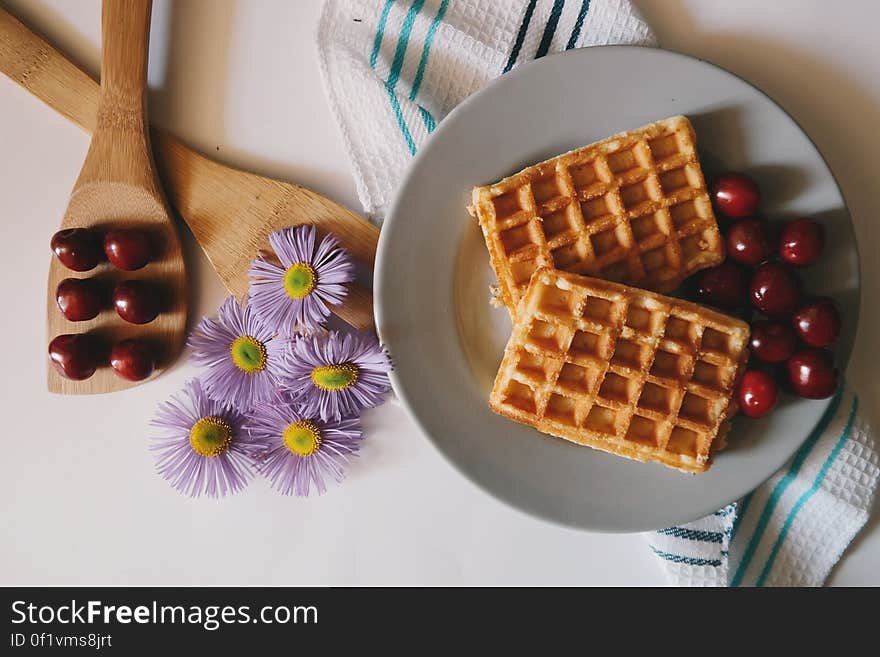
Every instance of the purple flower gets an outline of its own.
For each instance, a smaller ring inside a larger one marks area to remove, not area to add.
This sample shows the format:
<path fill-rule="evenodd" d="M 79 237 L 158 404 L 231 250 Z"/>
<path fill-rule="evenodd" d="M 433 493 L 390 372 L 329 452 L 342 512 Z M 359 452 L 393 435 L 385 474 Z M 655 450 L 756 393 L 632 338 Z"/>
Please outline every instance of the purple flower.
<path fill-rule="evenodd" d="M 249 436 L 242 427 L 242 416 L 229 406 L 208 397 L 197 379 L 186 384 L 182 395 L 173 397 L 159 406 L 151 425 L 165 430 L 163 435 L 152 438 L 151 451 L 155 452 L 156 466 L 160 475 L 179 491 L 193 497 L 204 495 L 211 497 L 222 497 L 241 490 L 252 476 L 255 452 L 264 450 L 265 445 Z"/>
<path fill-rule="evenodd" d="M 294 340 L 285 355 L 285 365 L 284 382 L 305 417 L 317 417 L 324 421 L 339 420 L 343 417 L 357 413 L 360 409 L 378 406 L 383 402 L 385 393 L 390 389 L 387 373 L 392 368 L 387 355 L 381 347 L 375 335 L 366 333 L 344 334 L 332 332 L 325 335 L 304 336 Z"/>
<path fill-rule="evenodd" d="M 275 489 L 285 495 L 308 496 L 312 484 L 320 495 L 326 491 L 325 478 L 331 478 L 338 483 L 344 479 L 344 468 L 350 457 L 357 455 L 362 437 L 359 419 L 355 416 L 336 421 L 326 422 L 301 415 L 297 410 L 297 405 L 288 399 L 279 398 L 275 403 L 260 403 L 254 407 L 251 418 L 246 421 L 245 427 L 252 437 L 266 446 L 261 455 L 258 471 L 266 477 Z"/>
<path fill-rule="evenodd" d="M 188 341 L 193 350 L 192 358 L 194 362 L 207 368 L 203 381 L 206 392 L 214 399 L 229 403 L 241 411 L 246 411 L 256 402 L 268 400 L 273 396 L 283 365 L 282 355 L 288 344 L 286 340 L 275 337 L 275 331 L 257 318 L 249 307 L 242 308 L 233 297 L 228 297 L 220 308 L 216 319 L 204 318 L 194 330 Z"/>
<path fill-rule="evenodd" d="M 319 329 L 330 313 L 329 305 L 339 305 L 347 293 L 346 284 L 354 279 L 354 267 L 349 255 L 340 247 L 335 237 L 327 235 L 315 249 L 315 226 L 299 226 L 272 233 L 268 238 L 281 266 L 260 257 L 253 262 L 249 273 L 251 281 L 248 303 L 263 321 L 290 336 L 298 330 L 312 331 Z"/>

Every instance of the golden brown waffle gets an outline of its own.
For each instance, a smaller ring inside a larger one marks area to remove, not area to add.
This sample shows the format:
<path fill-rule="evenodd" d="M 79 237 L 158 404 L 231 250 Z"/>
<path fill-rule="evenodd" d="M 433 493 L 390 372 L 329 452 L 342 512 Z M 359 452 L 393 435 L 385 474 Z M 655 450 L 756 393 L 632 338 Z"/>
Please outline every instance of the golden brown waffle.
<path fill-rule="evenodd" d="M 471 211 L 479 220 L 500 286 L 502 300 L 512 314 L 534 271 L 542 265 L 664 292 L 675 289 L 686 276 L 723 261 L 723 245 L 697 155 L 693 128 L 687 118 L 678 115 L 567 153 L 528 168 L 493 185 L 474 188 Z"/>
<path fill-rule="evenodd" d="M 711 454 L 721 447 L 729 418 L 737 409 L 730 399 L 747 354 L 748 324 L 689 302 L 614 283 L 544 268 L 535 273 L 520 306 L 488 404 L 495 412 L 561 438 L 640 461 L 655 461 L 683 471 L 704 472 L 709 468 Z"/>

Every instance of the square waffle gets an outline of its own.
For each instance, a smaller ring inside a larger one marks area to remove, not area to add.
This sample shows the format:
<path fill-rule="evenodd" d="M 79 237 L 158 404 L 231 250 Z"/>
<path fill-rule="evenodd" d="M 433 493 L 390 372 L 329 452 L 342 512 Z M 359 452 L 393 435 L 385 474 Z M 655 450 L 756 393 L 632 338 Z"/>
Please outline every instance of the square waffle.
<path fill-rule="evenodd" d="M 479 220 L 499 284 L 501 299 L 512 315 L 534 271 L 544 266 L 621 282 L 661 292 L 673 291 L 691 273 L 723 261 L 723 245 L 697 155 L 693 128 L 685 116 L 677 116 L 626 132 L 545 161 L 488 186 L 474 188 L 470 211 Z"/>
<path fill-rule="evenodd" d="M 534 274 L 520 306 L 488 403 L 495 412 L 563 439 L 640 461 L 655 461 L 683 471 L 698 473 L 708 470 L 713 452 L 722 447 L 729 419 L 737 411 L 731 395 L 747 355 L 748 324 L 689 302 L 610 282 L 543 268 Z"/>

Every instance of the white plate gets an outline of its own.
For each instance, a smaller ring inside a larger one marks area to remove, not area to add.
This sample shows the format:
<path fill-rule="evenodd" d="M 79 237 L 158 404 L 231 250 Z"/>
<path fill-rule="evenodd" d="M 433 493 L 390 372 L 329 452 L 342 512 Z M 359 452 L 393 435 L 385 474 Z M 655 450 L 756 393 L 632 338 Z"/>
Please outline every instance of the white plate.
<path fill-rule="evenodd" d="M 511 327 L 505 310 L 490 308 L 488 288 L 494 280 L 479 227 L 466 211 L 473 185 L 490 183 L 525 166 L 607 136 L 676 114 L 688 115 L 695 127 L 706 177 L 724 170 L 743 170 L 756 179 L 764 194 L 763 211 L 774 220 L 805 214 L 818 218 L 828 227 L 829 243 L 821 263 L 805 272 L 808 291 L 833 296 L 841 306 L 846 331 L 836 347 L 838 362 L 845 363 L 851 351 L 859 307 L 858 255 L 847 209 L 832 175 L 815 146 L 787 114 L 761 92 L 734 75 L 706 62 L 660 49 L 614 46 L 588 48 L 541 59 L 504 76 L 454 109 L 418 153 L 404 179 L 381 234 L 374 281 L 377 327 L 395 365 L 392 386 L 426 434 L 457 468 L 491 494 L 527 512 L 560 523 L 597 531 L 633 531 L 659 528 L 701 517 L 744 495 L 774 473 L 796 450 L 816 425 L 829 403 L 784 397 L 776 411 L 760 421 L 737 417 L 729 442 L 708 473 L 692 477 L 655 464 L 641 464 L 552 438 L 491 413 L 486 400 Z"/>

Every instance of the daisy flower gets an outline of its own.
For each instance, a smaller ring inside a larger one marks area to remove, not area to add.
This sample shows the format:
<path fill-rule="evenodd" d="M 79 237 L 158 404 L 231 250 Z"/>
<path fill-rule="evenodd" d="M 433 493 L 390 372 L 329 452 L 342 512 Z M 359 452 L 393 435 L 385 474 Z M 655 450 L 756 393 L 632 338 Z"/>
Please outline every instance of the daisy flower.
<path fill-rule="evenodd" d="M 360 409 L 374 407 L 381 404 L 390 387 L 387 373 L 392 368 L 389 359 L 374 335 L 365 333 L 343 334 L 332 332 L 322 335 L 303 336 L 294 340 L 285 355 L 284 383 L 305 417 L 317 417 L 324 421 L 337 420 L 356 413 Z"/>
<path fill-rule="evenodd" d="M 266 446 L 261 455 L 257 470 L 266 477 L 275 489 L 285 495 L 308 496 L 312 485 L 320 495 L 326 491 L 325 478 L 331 478 L 338 483 L 344 479 L 344 467 L 351 456 L 357 455 L 362 437 L 359 419 L 355 416 L 336 421 L 325 422 L 318 419 L 310 419 L 298 413 L 296 404 L 287 399 L 282 398 L 274 403 L 261 403 L 256 406 L 250 419 L 246 421 L 245 427 L 252 437 Z"/>
<path fill-rule="evenodd" d="M 269 241 L 281 265 L 259 258 L 252 263 L 250 271 L 251 282 L 248 302 L 258 316 L 269 325 L 278 327 L 288 336 L 299 330 L 313 331 L 320 328 L 330 313 L 329 305 L 339 305 L 347 294 L 346 284 L 354 279 L 354 268 L 351 258 L 332 235 L 328 235 L 315 247 L 316 231 L 314 226 L 298 226 L 271 233 Z"/>
<path fill-rule="evenodd" d="M 198 380 L 193 380 L 186 384 L 182 395 L 173 397 L 159 406 L 151 425 L 164 430 L 163 434 L 152 439 L 151 451 L 155 452 L 157 472 L 179 491 L 192 497 L 204 495 L 211 497 L 222 497 L 241 490 L 252 476 L 255 452 L 263 450 L 265 445 L 249 436 L 242 427 L 243 416 L 229 406 L 208 397 Z"/>
<path fill-rule="evenodd" d="M 275 331 L 256 317 L 250 307 L 242 308 L 233 297 L 228 297 L 220 308 L 216 319 L 204 318 L 194 330 L 187 343 L 193 348 L 192 361 L 208 368 L 202 382 L 209 396 L 217 400 L 228 402 L 241 411 L 246 411 L 256 402 L 268 400 L 273 396 L 283 364 L 282 355 L 286 348 L 287 340 L 275 338 Z"/>

